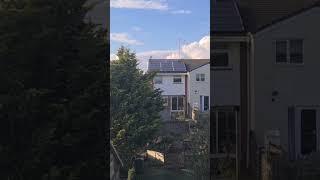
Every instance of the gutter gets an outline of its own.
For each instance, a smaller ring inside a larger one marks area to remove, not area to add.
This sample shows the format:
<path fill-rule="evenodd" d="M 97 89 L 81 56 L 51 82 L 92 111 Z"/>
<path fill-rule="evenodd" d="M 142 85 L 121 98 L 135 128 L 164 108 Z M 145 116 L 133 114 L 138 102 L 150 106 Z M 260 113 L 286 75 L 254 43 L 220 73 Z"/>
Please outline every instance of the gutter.
<path fill-rule="evenodd" d="M 248 70 L 247 74 L 248 76 L 248 82 L 247 86 L 248 90 L 248 113 L 247 134 L 247 160 L 246 164 L 247 168 L 249 168 L 249 164 L 250 158 L 249 159 L 250 154 L 249 149 L 250 151 L 250 136 L 251 124 L 254 120 L 253 116 L 255 111 L 254 110 L 254 88 L 253 90 L 254 84 L 254 41 L 253 34 L 250 32 L 249 31 L 247 35 L 248 37 L 248 42 L 247 40 L 248 46 L 248 55 L 249 53 L 248 60 L 247 68 Z"/>

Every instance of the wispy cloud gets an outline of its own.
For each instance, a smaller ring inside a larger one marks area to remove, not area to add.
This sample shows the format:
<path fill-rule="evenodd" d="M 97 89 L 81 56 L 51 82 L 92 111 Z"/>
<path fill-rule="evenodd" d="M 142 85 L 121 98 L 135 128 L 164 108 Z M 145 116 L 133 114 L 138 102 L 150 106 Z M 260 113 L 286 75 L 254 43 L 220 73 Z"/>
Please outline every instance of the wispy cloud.
<path fill-rule="evenodd" d="M 173 14 L 189 14 L 193 13 L 189 10 L 185 10 L 181 9 L 182 10 L 176 10 L 170 12 Z"/>
<path fill-rule="evenodd" d="M 132 30 L 137 32 L 142 31 L 142 28 L 138 26 L 134 26 L 133 25 Z"/>
<path fill-rule="evenodd" d="M 119 8 L 136 9 L 145 9 L 162 10 L 168 10 L 168 4 L 165 2 L 167 1 L 159 0 L 111 0 L 110 3 L 110 7 L 113 8 Z"/>
<path fill-rule="evenodd" d="M 130 45 L 143 45 L 143 43 L 135 39 L 131 39 L 127 33 L 110 33 L 110 40 L 113 41 L 121 43 L 124 43 Z"/>

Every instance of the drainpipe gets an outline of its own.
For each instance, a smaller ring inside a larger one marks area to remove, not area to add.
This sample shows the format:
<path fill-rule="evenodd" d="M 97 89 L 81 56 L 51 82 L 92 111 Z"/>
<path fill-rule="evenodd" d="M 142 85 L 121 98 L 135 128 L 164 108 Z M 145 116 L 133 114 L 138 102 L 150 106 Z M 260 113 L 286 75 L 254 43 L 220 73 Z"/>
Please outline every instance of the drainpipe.
<path fill-rule="evenodd" d="M 247 51 L 249 55 L 248 58 L 247 70 L 248 80 L 247 86 L 248 90 L 248 109 L 247 113 L 248 113 L 247 133 L 247 158 L 246 167 L 249 168 L 249 164 L 250 158 L 249 159 L 250 154 L 249 149 L 250 151 L 250 138 L 251 122 L 254 121 L 253 114 L 251 113 L 254 113 L 254 101 L 253 103 L 254 97 L 254 91 L 253 87 L 254 81 L 254 72 L 253 74 L 254 68 L 254 40 L 253 36 L 251 32 L 250 31 L 247 35 L 248 37 L 247 46 L 248 44 L 248 51 Z"/>
<path fill-rule="evenodd" d="M 189 109 L 188 104 L 188 76 L 186 73 L 185 78 L 185 107 L 186 105 L 185 112 L 185 117 L 186 115 L 188 119 L 189 117 L 189 111 L 188 107 Z"/>

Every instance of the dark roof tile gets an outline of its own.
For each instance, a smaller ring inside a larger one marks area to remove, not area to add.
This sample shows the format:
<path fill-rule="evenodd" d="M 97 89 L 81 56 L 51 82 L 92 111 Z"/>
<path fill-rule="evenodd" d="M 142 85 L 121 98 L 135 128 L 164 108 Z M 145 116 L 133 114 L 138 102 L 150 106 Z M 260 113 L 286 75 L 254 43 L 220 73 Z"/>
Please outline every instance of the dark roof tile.
<path fill-rule="evenodd" d="M 212 10 L 213 12 L 212 23 L 213 33 L 218 32 L 240 32 L 244 31 L 244 28 L 242 22 L 241 16 L 240 16 L 237 4 L 234 0 L 228 0 L 220 1 L 214 0 L 213 2 L 213 6 Z"/>

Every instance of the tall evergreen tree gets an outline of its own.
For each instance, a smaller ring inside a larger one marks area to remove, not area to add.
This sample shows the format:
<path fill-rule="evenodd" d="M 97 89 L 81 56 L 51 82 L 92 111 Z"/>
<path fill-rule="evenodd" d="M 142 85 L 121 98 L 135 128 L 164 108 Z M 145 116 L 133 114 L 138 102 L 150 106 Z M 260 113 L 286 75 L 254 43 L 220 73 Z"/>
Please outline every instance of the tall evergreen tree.
<path fill-rule="evenodd" d="M 144 151 L 147 143 L 151 143 L 156 134 L 161 124 L 159 113 L 163 108 L 161 94 L 160 90 L 154 90 L 152 86 L 152 81 L 155 74 L 153 73 L 147 73 L 145 74 L 137 68 L 138 63 L 135 54 L 125 47 L 121 47 L 118 51 L 117 55 L 119 59 L 111 62 L 110 69 L 110 88 L 111 92 L 110 96 L 111 100 L 110 102 L 111 126 L 111 139 L 119 152 L 122 159 L 128 168 L 131 164 L 131 160 L 135 155 Z"/>
<path fill-rule="evenodd" d="M 108 96 L 107 91 L 106 32 L 92 24 L 83 22 L 86 13 L 90 8 L 84 6 L 86 0 L 9 0 L 0 2 L 0 124 L 0 179 L 23 180 L 48 179 L 52 180 L 81 179 L 107 179 L 106 158 L 106 140 L 107 100 Z"/>

